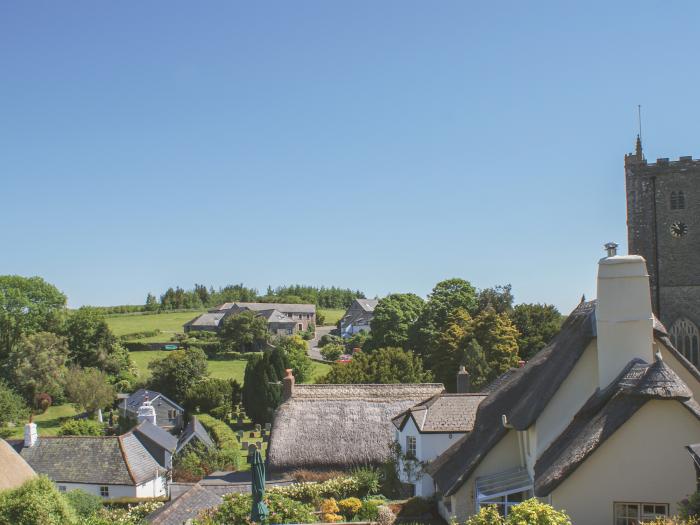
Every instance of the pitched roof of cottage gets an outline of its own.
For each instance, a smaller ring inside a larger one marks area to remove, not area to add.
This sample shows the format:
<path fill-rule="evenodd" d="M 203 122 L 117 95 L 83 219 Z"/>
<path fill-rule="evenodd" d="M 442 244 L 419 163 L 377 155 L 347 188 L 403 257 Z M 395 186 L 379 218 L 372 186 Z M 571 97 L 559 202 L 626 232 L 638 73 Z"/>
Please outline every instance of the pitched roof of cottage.
<path fill-rule="evenodd" d="M 203 511 L 212 508 L 217 507 L 223 503 L 223 499 L 218 495 L 199 484 L 195 484 L 193 487 L 176 499 L 167 503 L 148 516 L 147 520 L 150 524 L 159 525 L 182 525 L 188 521 L 195 518 Z"/>
<path fill-rule="evenodd" d="M 355 384 L 351 385 L 297 385 L 291 398 L 280 405 L 275 415 L 268 452 L 268 461 L 272 471 L 284 471 L 299 468 L 319 468 L 323 469 L 344 468 L 381 463 L 388 458 L 395 431 L 390 419 L 397 414 L 443 391 L 443 384 Z"/>
<path fill-rule="evenodd" d="M 278 310 L 274 309 L 267 310 L 262 310 L 258 311 L 258 314 L 266 319 L 268 323 L 295 323 L 296 321 Z"/>
<path fill-rule="evenodd" d="M 198 327 L 204 327 L 217 328 L 220 324 L 221 320 L 226 316 L 226 312 L 208 312 L 202 314 L 187 322 L 182 326 L 187 327 L 193 326 Z"/>
<path fill-rule="evenodd" d="M 35 471 L 46 476 L 57 482 L 66 482 L 117 485 L 137 485 L 152 479 L 165 472 L 134 435 L 130 432 L 121 436 L 110 436 L 106 437 L 84 436 L 40 437 L 32 447 L 22 447 L 20 454 Z"/>
<path fill-rule="evenodd" d="M 183 431 L 176 443 L 176 451 L 180 452 L 192 439 L 197 438 L 202 443 L 208 447 L 214 446 L 213 442 L 206 430 L 196 417 L 197 416 L 192 416 L 192 417 Z"/>
<path fill-rule="evenodd" d="M 473 431 L 462 438 L 424 469 L 434 479 L 442 493 L 449 496 L 465 481 L 488 453 L 507 433 L 501 422 L 501 416 L 505 414 L 513 427 L 519 430 L 527 429 L 536 419 L 573 368 L 594 336 L 595 324 L 594 320 L 595 302 L 583 302 L 568 317 L 560 331 L 545 348 L 533 357 L 526 365 L 511 372 L 479 405 Z"/>
<path fill-rule="evenodd" d="M 684 382 L 659 357 L 655 363 L 648 364 L 641 360 L 633 360 L 611 385 L 604 390 L 596 392 L 584 405 L 564 432 L 560 434 L 540 457 L 535 465 L 535 474 L 534 487 L 536 496 L 545 496 L 550 493 L 570 475 L 598 448 L 626 422 L 649 400 L 656 399 L 679 401 L 700 420 L 700 407 L 692 398 L 692 393 Z"/>
<path fill-rule="evenodd" d="M 149 401 L 154 404 L 159 400 L 169 404 L 180 411 L 184 412 L 184 408 L 170 399 L 166 396 L 158 392 L 151 390 L 139 389 L 123 401 L 125 408 L 130 411 L 136 412 L 141 405 L 143 404 L 147 396 Z"/>
<path fill-rule="evenodd" d="M 273 309 L 286 313 L 316 313 L 316 304 L 275 303 L 241 302 L 228 302 L 217 306 L 209 311 L 212 312 L 229 310 L 237 306 L 250 309 L 250 310 L 257 311 Z"/>
<path fill-rule="evenodd" d="M 355 299 L 352 305 L 346 312 L 341 320 L 342 325 L 353 324 L 366 324 L 370 322 L 373 316 L 374 309 L 380 300 L 374 299 Z M 352 307 L 356 305 L 359 306 L 359 310 Z"/>
<path fill-rule="evenodd" d="M 379 301 L 378 299 L 361 299 L 359 298 L 354 300 L 364 311 L 369 312 L 373 312 L 377 305 Z"/>
<path fill-rule="evenodd" d="M 17 452 L 12 446 L 3 439 L 0 439 L 0 491 L 9 489 L 13 489 L 18 487 L 36 475 L 35 471 L 32 468 Z"/>
<path fill-rule="evenodd" d="M 414 406 L 395 417 L 391 420 L 399 430 L 403 429 L 411 417 L 420 433 L 449 433 L 470 432 L 473 428 L 478 406 L 486 396 L 485 394 L 454 394 L 442 393 Z"/>
<path fill-rule="evenodd" d="M 149 420 L 144 420 L 131 431 L 137 434 L 141 434 L 160 447 L 172 453 L 176 450 L 178 443 L 178 438 L 159 426 L 152 424 Z"/>

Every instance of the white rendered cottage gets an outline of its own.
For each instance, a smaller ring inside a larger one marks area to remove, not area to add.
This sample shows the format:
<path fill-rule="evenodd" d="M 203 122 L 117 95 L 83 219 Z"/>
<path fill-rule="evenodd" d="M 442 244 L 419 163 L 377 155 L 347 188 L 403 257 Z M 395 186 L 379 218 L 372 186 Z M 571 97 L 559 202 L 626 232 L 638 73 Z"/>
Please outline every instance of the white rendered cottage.
<path fill-rule="evenodd" d="M 577 525 L 635 525 L 640 521 L 677 513 L 677 502 L 696 490 L 696 474 L 685 447 L 700 440 L 700 407 L 695 400 L 700 393 L 700 374 L 673 346 L 662 325 L 654 318 L 651 307 L 649 281 L 644 259 L 638 256 L 619 256 L 612 254 L 598 263 L 598 302 L 582 303 L 574 310 L 550 344 L 496 388 L 479 405 L 473 430 L 424 469 L 435 482 L 439 510 L 446 519 L 457 518 L 460 522 L 486 504 L 495 504 L 504 515 L 512 505 L 534 495 L 566 511 Z"/>
<path fill-rule="evenodd" d="M 400 479 L 404 483 L 414 486 L 414 495 L 424 497 L 432 496 L 434 489 L 434 480 L 423 471 L 423 466 L 436 458 L 472 430 L 479 404 L 487 394 L 469 393 L 469 375 L 462 366 L 457 375 L 457 393 L 440 393 L 423 402 L 416 405 L 394 417 L 392 421 L 396 429 L 396 441 L 401 450 L 401 458 L 399 468 Z"/>

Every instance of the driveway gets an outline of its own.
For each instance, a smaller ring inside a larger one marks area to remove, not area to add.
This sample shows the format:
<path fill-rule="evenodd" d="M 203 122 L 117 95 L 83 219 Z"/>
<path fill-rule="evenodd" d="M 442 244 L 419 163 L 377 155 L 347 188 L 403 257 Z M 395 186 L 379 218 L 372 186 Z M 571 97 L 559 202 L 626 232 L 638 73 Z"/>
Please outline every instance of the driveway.
<path fill-rule="evenodd" d="M 320 353 L 318 346 L 319 339 L 325 335 L 330 333 L 336 326 L 322 326 L 320 327 L 316 327 L 316 333 L 314 339 L 308 340 L 308 354 L 312 359 L 319 360 L 324 360 Z"/>

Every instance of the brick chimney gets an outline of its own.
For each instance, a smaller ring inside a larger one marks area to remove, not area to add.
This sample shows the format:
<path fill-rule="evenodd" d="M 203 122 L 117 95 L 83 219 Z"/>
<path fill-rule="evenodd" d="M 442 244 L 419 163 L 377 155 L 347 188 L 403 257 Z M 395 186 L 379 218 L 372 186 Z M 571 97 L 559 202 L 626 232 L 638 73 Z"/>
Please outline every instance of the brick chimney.
<path fill-rule="evenodd" d="M 286 369 L 286 375 L 283 379 L 283 400 L 287 400 L 293 397 L 295 382 L 295 377 L 293 376 L 292 369 Z"/>
<path fill-rule="evenodd" d="M 599 261 L 597 288 L 596 321 L 599 388 L 606 388 L 632 359 L 640 358 L 649 363 L 653 363 L 653 324 L 649 280 L 645 259 L 637 255 L 619 256 L 610 242 L 606 247 L 609 255 Z"/>
<path fill-rule="evenodd" d="M 466 370 L 465 366 L 461 365 L 456 377 L 456 389 L 457 393 L 470 393 L 470 378 L 469 374 Z"/>
<path fill-rule="evenodd" d="M 24 432 L 24 447 L 30 447 L 34 446 L 38 438 L 37 429 L 37 425 L 31 421 L 25 425 Z"/>

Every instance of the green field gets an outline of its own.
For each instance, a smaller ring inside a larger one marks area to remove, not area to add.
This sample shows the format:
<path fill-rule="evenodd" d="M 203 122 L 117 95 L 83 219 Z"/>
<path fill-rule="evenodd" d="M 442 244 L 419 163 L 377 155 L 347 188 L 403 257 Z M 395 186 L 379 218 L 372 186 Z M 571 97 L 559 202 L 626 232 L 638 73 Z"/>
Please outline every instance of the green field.
<path fill-rule="evenodd" d="M 37 431 L 40 436 L 51 436 L 56 435 L 60 427 L 60 419 L 66 417 L 71 417 L 77 414 L 76 408 L 69 404 L 50 406 L 44 414 L 34 415 L 33 420 L 37 425 Z M 18 426 L 10 437 L 14 439 L 22 439 L 24 432 L 24 426 Z"/>
<path fill-rule="evenodd" d="M 107 317 L 106 320 L 111 330 L 115 335 L 119 336 L 136 333 L 157 330 L 161 330 L 162 334 L 153 338 L 143 339 L 139 339 L 142 341 L 149 341 L 152 339 L 157 342 L 170 339 L 170 337 L 176 333 L 183 333 L 182 325 L 188 321 L 194 318 L 205 310 L 199 311 L 189 311 L 169 312 L 154 314 L 135 314 L 113 315 Z"/>
<path fill-rule="evenodd" d="M 319 308 L 317 311 L 325 316 L 324 326 L 332 326 L 336 325 L 338 321 L 342 318 L 345 313 L 345 309 L 327 309 Z"/>
<path fill-rule="evenodd" d="M 235 379 L 242 384 L 246 364 L 246 360 L 210 360 L 208 361 L 210 377 L 225 379 Z M 160 359 L 166 356 L 170 352 L 163 350 L 154 350 L 152 351 L 140 351 L 130 352 L 131 359 L 133 360 L 138 370 L 139 377 L 146 380 L 150 375 L 147 364 L 156 359 Z M 314 381 L 328 372 L 330 365 L 323 363 L 313 362 L 313 371 L 312 376 Z"/>

